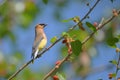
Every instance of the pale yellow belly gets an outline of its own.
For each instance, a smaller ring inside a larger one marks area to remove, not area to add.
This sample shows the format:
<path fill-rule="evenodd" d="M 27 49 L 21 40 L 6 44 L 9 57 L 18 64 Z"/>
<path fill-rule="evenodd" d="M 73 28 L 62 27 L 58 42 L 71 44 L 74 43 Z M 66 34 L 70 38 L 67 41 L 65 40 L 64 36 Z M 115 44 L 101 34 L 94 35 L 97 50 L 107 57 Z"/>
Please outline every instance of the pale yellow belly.
<path fill-rule="evenodd" d="M 41 40 L 41 41 L 38 47 L 40 51 L 41 50 L 46 46 L 47 41 L 48 40 L 45 39 Z"/>

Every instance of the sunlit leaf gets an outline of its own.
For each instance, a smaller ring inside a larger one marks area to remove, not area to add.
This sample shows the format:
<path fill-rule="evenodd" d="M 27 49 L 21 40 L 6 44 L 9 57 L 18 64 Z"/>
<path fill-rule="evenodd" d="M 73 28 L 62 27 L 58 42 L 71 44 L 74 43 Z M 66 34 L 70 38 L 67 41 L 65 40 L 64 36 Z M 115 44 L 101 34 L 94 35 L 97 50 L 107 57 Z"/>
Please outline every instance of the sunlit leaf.
<path fill-rule="evenodd" d="M 57 39 L 56 35 L 55 37 L 54 37 L 49 41 L 52 43 L 54 43 Z"/>
<path fill-rule="evenodd" d="M 115 78 L 116 77 L 116 73 L 112 73 L 112 77 Z"/>
<path fill-rule="evenodd" d="M 71 42 L 71 43 L 73 54 L 75 54 L 77 56 L 80 54 L 82 45 L 80 41 L 79 40 L 75 40 L 77 41 Z"/>
<path fill-rule="evenodd" d="M 111 63 L 115 65 L 117 65 L 117 61 L 115 60 L 111 60 L 113 61 L 108 61 Z"/>
<path fill-rule="evenodd" d="M 85 30 L 81 21 L 80 20 L 79 16 L 75 16 L 73 19 L 74 22 L 78 24 L 78 26 L 81 30 Z"/>
<path fill-rule="evenodd" d="M 93 26 L 90 22 L 86 22 L 86 24 L 91 30 L 95 32 L 96 30 L 95 26 Z"/>
<path fill-rule="evenodd" d="M 68 22 L 74 19 L 72 18 L 68 18 L 70 19 L 62 20 L 62 22 Z"/>
<path fill-rule="evenodd" d="M 75 16 L 74 18 L 73 16 L 73 21 L 76 23 L 80 22 L 80 20 L 79 16 Z"/>
<path fill-rule="evenodd" d="M 83 41 L 88 35 L 85 31 L 78 29 L 77 30 L 73 30 L 69 32 L 70 37 L 74 38 L 74 40 L 78 40 L 77 39 L 81 41 Z"/>
<path fill-rule="evenodd" d="M 44 4 L 47 4 L 48 2 L 48 0 L 42 0 Z"/>
<path fill-rule="evenodd" d="M 68 36 L 70 35 L 66 32 L 62 32 L 62 36 Z"/>

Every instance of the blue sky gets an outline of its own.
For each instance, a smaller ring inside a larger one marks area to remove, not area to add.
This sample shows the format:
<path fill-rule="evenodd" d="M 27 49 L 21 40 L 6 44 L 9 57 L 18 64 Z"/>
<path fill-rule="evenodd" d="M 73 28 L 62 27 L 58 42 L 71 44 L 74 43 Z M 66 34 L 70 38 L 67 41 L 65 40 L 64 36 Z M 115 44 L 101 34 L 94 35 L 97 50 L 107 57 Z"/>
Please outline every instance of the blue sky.
<path fill-rule="evenodd" d="M 60 37 L 60 36 L 62 32 L 67 30 L 69 27 L 65 26 L 70 23 L 62 23 L 61 21 L 56 21 L 53 17 L 53 12 L 55 8 L 55 6 L 49 3 L 47 5 L 43 5 L 44 12 L 40 16 L 39 13 L 33 22 L 27 30 L 24 30 L 17 26 L 16 25 L 13 29 L 13 31 L 17 37 L 17 45 L 16 49 L 22 51 L 26 62 L 31 59 L 31 51 L 34 38 L 34 26 L 39 23 L 46 23 L 49 25 L 45 28 L 45 32 L 47 36 L 48 40 L 47 46 L 45 47 L 48 47 L 51 43 L 50 44 L 50 39 L 55 36 Z M 34 64 L 30 65 L 31 68 L 36 70 L 41 70 L 41 67 L 47 67 L 45 66 L 52 67 L 57 60 L 62 58 L 60 51 L 61 46 L 61 42 L 59 42 L 52 48 L 43 55 L 40 59 L 36 60 Z M 102 18 L 102 16 L 105 16 L 105 19 L 111 15 L 112 13 L 112 9 L 118 7 L 120 3 L 120 1 L 118 0 L 116 0 L 113 4 L 108 0 L 102 0 L 98 6 L 97 4 L 97 6 L 94 10 L 90 15 L 91 19 L 90 21 L 93 22 L 97 20 L 98 18 Z M 115 51 L 116 50 L 107 46 L 104 46 L 104 42 L 102 45 L 101 43 L 96 45 L 97 47 L 98 52 L 99 50 L 99 55 L 96 57 L 92 59 L 92 65 L 93 67 L 97 67 L 110 63 L 107 61 L 114 59 L 116 55 Z M 61 10 L 63 15 L 62 17 L 63 19 L 67 19 L 76 16 L 80 16 L 81 18 L 86 14 L 89 9 L 90 8 L 87 8 L 85 4 L 78 3 L 77 1 L 73 1 L 71 0 L 64 9 Z M 6 38 L 2 40 L 2 45 L 0 46 L 1 52 L 7 54 L 5 55 L 9 55 L 9 53 L 12 53 L 12 49 L 13 50 L 11 46 L 12 46 L 11 42 L 6 36 Z M 115 71 L 115 69 L 113 69 L 109 71 L 103 71 L 99 73 L 92 74 L 85 80 L 97 80 L 98 78 L 102 78 L 105 80 L 109 79 L 108 78 L 108 73 L 111 71 Z M 91 4 L 92 6 L 96 0 L 95 0 L 93 0 Z M 46 72 L 50 71 L 48 70 L 50 69 L 46 69 Z M 71 23 L 73 26 L 74 24 Z M 105 15 L 108 14 L 107 16 Z M 71 69 L 70 67 L 69 69 Z M 79 80 L 79 78 L 77 79 Z M 71 80 L 73 80 L 72 78 Z M 72 74 L 71 75 L 72 77 Z"/>

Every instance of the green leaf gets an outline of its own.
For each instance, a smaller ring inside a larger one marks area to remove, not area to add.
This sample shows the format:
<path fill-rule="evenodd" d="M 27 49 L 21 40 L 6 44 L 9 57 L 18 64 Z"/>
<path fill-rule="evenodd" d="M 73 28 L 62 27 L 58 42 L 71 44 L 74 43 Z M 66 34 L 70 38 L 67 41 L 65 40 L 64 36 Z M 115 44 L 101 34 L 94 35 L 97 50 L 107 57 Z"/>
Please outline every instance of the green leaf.
<path fill-rule="evenodd" d="M 112 73 L 112 77 L 115 78 L 116 77 L 116 73 Z"/>
<path fill-rule="evenodd" d="M 113 38 L 114 42 L 116 43 L 120 40 L 118 38 Z"/>
<path fill-rule="evenodd" d="M 31 77 L 32 77 L 32 71 L 30 69 L 26 69 L 24 70 L 22 75 L 24 75 L 24 78 L 25 80 Z"/>
<path fill-rule="evenodd" d="M 119 38 L 120 40 L 120 34 L 116 36 Z"/>
<path fill-rule="evenodd" d="M 79 16 L 75 16 L 73 19 L 74 22 L 76 23 L 80 22 L 80 20 Z"/>
<path fill-rule="evenodd" d="M 96 30 L 95 26 L 93 26 L 90 22 L 86 22 L 86 24 L 91 30 L 95 32 Z"/>
<path fill-rule="evenodd" d="M 21 52 L 17 51 L 13 54 L 18 60 L 23 60 L 23 54 Z"/>
<path fill-rule="evenodd" d="M 68 52 L 68 48 L 65 46 L 64 45 L 61 49 L 62 55 L 64 57 L 66 57 Z"/>
<path fill-rule="evenodd" d="M 68 18 L 70 19 L 62 20 L 62 22 L 68 22 L 74 19 L 72 18 Z"/>
<path fill-rule="evenodd" d="M 79 40 L 75 40 L 77 41 L 71 42 L 71 44 L 73 53 L 77 56 L 80 54 L 82 46 L 81 42 Z"/>
<path fill-rule="evenodd" d="M 83 26 L 83 24 L 80 20 L 79 16 L 75 16 L 74 18 L 73 16 L 73 21 L 78 24 L 79 29 L 83 30 L 84 31 L 85 30 Z"/>
<path fill-rule="evenodd" d="M 79 29 L 75 30 L 73 30 L 69 32 L 68 33 L 70 37 L 74 37 L 74 40 L 78 40 L 82 41 L 88 36 L 88 32 L 87 34 L 86 32 Z"/>
<path fill-rule="evenodd" d="M 117 65 L 117 61 L 115 60 L 111 60 L 113 61 L 108 61 L 111 63 L 115 65 Z"/>
<path fill-rule="evenodd" d="M 56 35 L 55 37 L 54 37 L 49 41 L 52 43 L 54 43 L 57 39 Z"/>
<path fill-rule="evenodd" d="M 65 75 L 61 73 L 59 73 L 55 74 L 59 77 L 59 80 L 66 80 Z"/>
<path fill-rule="evenodd" d="M 120 40 L 117 38 L 114 37 L 107 39 L 107 44 L 112 47 L 116 48 L 116 43 Z"/>
<path fill-rule="evenodd" d="M 48 0 L 42 0 L 44 4 L 47 4 L 48 2 Z"/>
<path fill-rule="evenodd" d="M 8 35 L 13 42 L 17 41 L 16 40 L 16 39 L 15 35 L 11 32 L 9 32 Z"/>
<path fill-rule="evenodd" d="M 68 36 L 70 35 L 66 32 L 62 32 L 62 36 Z"/>

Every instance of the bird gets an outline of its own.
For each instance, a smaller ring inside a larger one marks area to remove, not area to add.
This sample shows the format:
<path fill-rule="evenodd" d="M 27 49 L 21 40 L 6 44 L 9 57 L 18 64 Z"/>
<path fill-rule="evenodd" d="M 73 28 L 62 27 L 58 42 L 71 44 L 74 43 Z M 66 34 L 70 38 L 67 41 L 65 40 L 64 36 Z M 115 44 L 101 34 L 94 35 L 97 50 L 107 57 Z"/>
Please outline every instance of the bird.
<path fill-rule="evenodd" d="M 44 23 L 40 24 L 37 24 L 35 27 L 35 37 L 34 42 L 32 48 L 32 56 L 31 54 L 32 62 L 33 64 L 34 60 L 37 56 L 45 47 L 47 43 L 47 39 L 46 35 L 44 31 L 45 26 L 47 26 L 47 24 L 42 24 Z"/>

